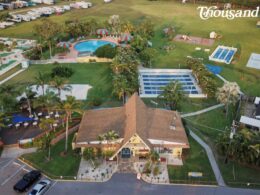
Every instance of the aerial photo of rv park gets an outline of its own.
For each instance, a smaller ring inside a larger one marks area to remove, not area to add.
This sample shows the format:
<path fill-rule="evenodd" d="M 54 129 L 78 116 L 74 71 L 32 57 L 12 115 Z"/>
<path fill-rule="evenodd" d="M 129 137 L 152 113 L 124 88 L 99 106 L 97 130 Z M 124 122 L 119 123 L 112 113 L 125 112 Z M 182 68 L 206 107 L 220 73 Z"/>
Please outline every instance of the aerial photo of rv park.
<path fill-rule="evenodd" d="M 260 0 L 87 0 L 0 0 L 0 195 L 28 194 L 33 195 L 87 194 L 120 195 L 166 195 L 170 194 L 193 195 L 249 195 L 260 194 Z"/>

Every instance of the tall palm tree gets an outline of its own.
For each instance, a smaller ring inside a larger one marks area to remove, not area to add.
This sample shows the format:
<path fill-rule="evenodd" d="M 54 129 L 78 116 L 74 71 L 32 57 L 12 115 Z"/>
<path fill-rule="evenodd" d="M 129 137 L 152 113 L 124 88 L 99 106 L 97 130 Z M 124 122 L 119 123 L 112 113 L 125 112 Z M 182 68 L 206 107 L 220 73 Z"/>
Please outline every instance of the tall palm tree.
<path fill-rule="evenodd" d="M 29 88 L 26 84 L 24 87 L 23 85 L 21 90 L 25 95 L 25 97 L 28 108 L 29 114 L 32 115 L 33 104 L 36 96 L 36 92 L 32 91 L 32 89 L 29 85 Z"/>
<path fill-rule="evenodd" d="M 4 113 L 0 112 L 0 131 L 2 127 L 5 127 L 4 120 Z"/>
<path fill-rule="evenodd" d="M 15 85 L 9 84 L 2 84 L 4 85 L 0 85 L 0 103 L 2 112 L 9 108 L 11 108 L 17 102 L 16 98 L 19 94 L 20 96 L 20 91 Z"/>
<path fill-rule="evenodd" d="M 76 100 L 74 96 L 67 96 L 67 99 L 65 101 L 61 102 L 60 103 L 60 109 L 65 111 L 66 130 L 66 134 L 65 147 L 65 153 L 67 153 L 68 147 L 68 137 L 69 119 L 70 119 L 73 112 L 76 112 L 81 113 L 80 106 L 81 105 L 79 101 Z"/>
<path fill-rule="evenodd" d="M 216 95 L 217 99 L 219 102 L 224 104 L 225 105 L 226 113 L 226 118 L 228 115 L 228 106 L 231 104 L 235 105 L 239 99 L 240 97 L 240 88 L 237 83 L 233 82 L 227 82 L 220 88 L 218 88 Z"/>
<path fill-rule="evenodd" d="M 50 78 L 49 74 L 38 72 L 38 75 L 34 77 L 34 81 L 37 87 L 37 91 L 40 86 L 41 88 L 44 96 L 45 94 L 45 85 L 49 82 Z"/>
<path fill-rule="evenodd" d="M 45 94 L 46 95 L 42 95 L 37 98 L 35 104 L 37 105 L 35 106 L 40 106 L 46 108 L 47 108 L 48 112 L 49 113 L 51 109 L 54 109 L 59 100 L 58 95 L 53 92 L 48 89 L 47 90 Z"/>
<path fill-rule="evenodd" d="M 121 75 L 118 75 L 114 77 L 113 82 L 113 89 L 112 93 L 118 96 L 118 98 L 123 100 L 123 104 L 125 103 L 125 99 L 126 95 L 131 95 L 132 90 L 129 86 L 128 82 L 125 76 Z"/>
<path fill-rule="evenodd" d="M 55 120 L 51 118 L 47 119 L 43 119 L 45 118 L 41 119 L 39 126 L 40 128 L 41 129 L 45 131 L 45 134 L 42 139 L 42 143 L 41 148 L 43 150 L 47 150 L 48 148 L 48 160 L 50 160 L 51 150 L 51 143 L 53 136 L 53 135 L 49 130 L 53 128 L 53 123 L 54 125 Z"/>
<path fill-rule="evenodd" d="M 176 108 L 181 100 L 185 97 L 183 92 L 181 84 L 177 81 L 176 82 L 172 82 L 168 84 L 168 85 L 163 88 L 163 92 L 160 94 L 159 98 L 162 98 L 166 103 L 167 106 L 168 104 L 171 110 L 177 109 Z"/>
<path fill-rule="evenodd" d="M 53 89 L 54 88 L 58 90 L 58 95 L 61 99 L 61 93 L 62 89 L 64 91 L 69 91 L 71 90 L 71 86 L 70 85 L 66 85 L 68 84 L 68 80 L 65 79 L 61 77 L 56 76 L 50 81 L 50 85 Z"/>

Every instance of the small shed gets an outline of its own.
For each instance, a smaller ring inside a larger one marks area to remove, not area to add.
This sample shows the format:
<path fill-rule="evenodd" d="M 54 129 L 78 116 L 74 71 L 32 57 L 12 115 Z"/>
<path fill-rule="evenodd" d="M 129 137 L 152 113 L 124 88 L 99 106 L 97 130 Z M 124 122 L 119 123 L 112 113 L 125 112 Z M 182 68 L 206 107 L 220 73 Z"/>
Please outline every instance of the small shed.
<path fill-rule="evenodd" d="M 98 29 L 96 32 L 97 36 L 98 35 L 104 36 L 109 34 L 108 30 L 106 29 Z"/>
<path fill-rule="evenodd" d="M 23 69 L 27 69 L 29 66 L 29 61 L 28 60 L 24 60 L 24 62 L 23 60 L 21 64 Z"/>
<path fill-rule="evenodd" d="M 217 37 L 217 33 L 213 31 L 213 32 L 210 33 L 210 39 L 216 39 Z"/>

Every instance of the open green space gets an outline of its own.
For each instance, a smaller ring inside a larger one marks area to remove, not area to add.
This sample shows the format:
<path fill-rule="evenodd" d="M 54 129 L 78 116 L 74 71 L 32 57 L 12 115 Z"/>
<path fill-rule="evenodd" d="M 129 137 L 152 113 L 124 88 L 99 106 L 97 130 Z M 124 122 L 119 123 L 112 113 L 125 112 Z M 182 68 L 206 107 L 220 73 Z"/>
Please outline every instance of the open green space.
<path fill-rule="evenodd" d="M 207 63 L 208 53 L 198 52 L 194 50 L 197 45 L 192 45 L 174 42 L 170 43 L 162 34 L 162 28 L 168 25 L 173 25 L 176 29 L 176 33 L 193 35 L 208 38 L 211 31 L 215 31 L 223 36 L 222 39 L 216 41 L 212 47 L 208 47 L 212 52 L 220 43 L 228 46 L 241 47 L 241 55 L 235 64 L 225 65 L 221 64 L 224 68 L 223 76 L 228 80 L 235 81 L 239 83 L 243 91 L 251 95 L 260 95 L 260 86 L 258 82 L 260 78 L 260 71 L 255 69 L 245 68 L 251 52 L 260 53 L 260 31 L 256 26 L 257 18 L 236 19 L 231 21 L 223 18 L 216 18 L 205 21 L 200 19 L 197 8 L 198 4 L 187 4 L 183 5 L 177 1 L 158 1 L 136 0 L 131 0 L 127 1 L 127 7 L 124 1 L 114 1 L 109 4 L 104 4 L 103 1 L 93 0 L 94 6 L 90 9 L 81 9 L 77 10 L 73 9 L 60 16 L 51 16 L 50 19 L 61 24 L 67 20 L 73 18 L 77 18 L 80 20 L 85 20 L 90 18 L 94 18 L 100 21 L 105 21 L 111 15 L 116 14 L 120 15 L 121 20 L 129 20 L 136 24 L 140 21 L 147 18 L 152 20 L 156 28 L 155 36 L 152 40 L 154 47 L 160 51 L 155 60 L 153 67 L 160 68 L 185 68 L 185 56 L 190 56 L 203 57 Z M 0 36 L 16 37 L 21 38 L 37 38 L 33 31 L 33 26 L 41 21 L 39 20 L 30 22 L 18 24 L 14 27 L 1 30 Z M 175 49 L 167 53 L 159 48 L 166 44 L 174 44 Z M 200 47 L 203 49 L 207 47 Z"/>
<path fill-rule="evenodd" d="M 230 161 L 226 164 L 224 162 L 224 157 L 218 155 L 215 149 L 215 141 L 218 135 L 223 131 L 231 131 L 225 127 L 231 127 L 232 120 L 231 120 L 234 108 L 229 109 L 232 110 L 229 114 L 227 118 L 224 112 L 224 108 L 220 108 L 215 110 L 199 115 L 191 117 L 187 117 L 187 119 L 184 119 L 185 122 L 191 130 L 192 130 L 208 144 L 210 145 L 214 153 L 215 157 L 217 161 L 223 177 L 226 183 L 231 186 L 242 187 L 252 187 L 259 188 L 260 186 L 259 169 L 240 164 L 236 162 Z M 250 183 L 250 185 L 247 184 Z"/>
<path fill-rule="evenodd" d="M 23 158 L 28 162 L 34 166 L 36 168 L 42 171 L 49 176 L 53 178 L 60 178 L 61 175 L 65 179 L 74 179 L 75 175 L 76 177 L 81 157 L 80 156 L 80 155 L 75 153 L 72 149 L 71 143 L 74 135 L 73 134 L 69 136 L 69 145 L 67 154 L 64 156 L 60 155 L 64 150 L 65 144 L 65 140 L 62 140 L 53 146 L 52 145 L 51 152 L 51 159 L 49 162 L 47 159 L 47 152 L 45 151 L 39 151 L 34 153 L 28 154 L 23 155 L 21 158 Z"/>
<path fill-rule="evenodd" d="M 216 184 L 216 182 L 214 174 L 205 151 L 194 139 L 190 137 L 189 139 L 190 147 L 189 151 L 184 155 L 183 166 L 168 166 L 169 178 L 172 183 L 182 183 L 203 184 Z M 196 178 L 187 176 L 189 172 L 199 172 L 203 174 L 203 175 L 204 176 Z"/>
<path fill-rule="evenodd" d="M 96 97 L 100 98 L 104 104 L 100 106 L 104 107 L 112 105 L 117 106 L 122 104 L 112 96 L 112 80 L 111 71 L 110 67 L 108 63 L 94 63 L 76 64 L 72 64 L 62 64 L 62 66 L 67 66 L 73 69 L 74 73 L 69 80 L 69 84 L 88 84 L 92 86 L 92 89 L 90 89 L 88 95 L 88 99 L 96 98 Z M 19 83 L 29 83 L 33 84 L 35 76 L 40 72 L 43 73 L 47 73 L 51 72 L 51 69 L 56 66 L 52 64 L 48 64 L 44 65 L 32 65 L 26 70 L 7 82 L 12 84 Z"/>

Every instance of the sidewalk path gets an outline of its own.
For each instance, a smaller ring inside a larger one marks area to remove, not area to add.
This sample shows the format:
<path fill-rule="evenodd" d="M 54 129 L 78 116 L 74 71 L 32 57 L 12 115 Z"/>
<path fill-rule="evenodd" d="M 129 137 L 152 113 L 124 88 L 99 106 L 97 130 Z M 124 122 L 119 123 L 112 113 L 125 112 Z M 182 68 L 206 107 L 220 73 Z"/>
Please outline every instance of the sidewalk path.
<path fill-rule="evenodd" d="M 182 114 L 181 117 L 183 118 L 192 116 L 199 115 L 212 110 L 219 108 L 224 106 L 224 104 L 220 104 L 216 105 L 209 107 L 205 109 L 190 113 Z"/>
<path fill-rule="evenodd" d="M 23 154 L 29 153 L 36 152 L 37 148 L 32 148 L 24 149 L 17 147 L 4 147 L 4 148 L 2 152 L 1 158 L 16 158 L 22 155 Z"/>
<path fill-rule="evenodd" d="M 212 168 L 215 175 L 215 177 L 219 186 L 226 186 L 224 181 L 223 179 L 217 163 L 214 156 L 212 151 L 210 147 L 200 138 L 192 131 L 189 128 L 190 134 L 204 149 L 205 149 L 210 162 Z"/>
<path fill-rule="evenodd" d="M 11 79 L 25 70 L 26 69 L 22 69 L 18 71 L 8 77 L 1 81 L 0 80 L 0 85 L 1 85 Z"/>

